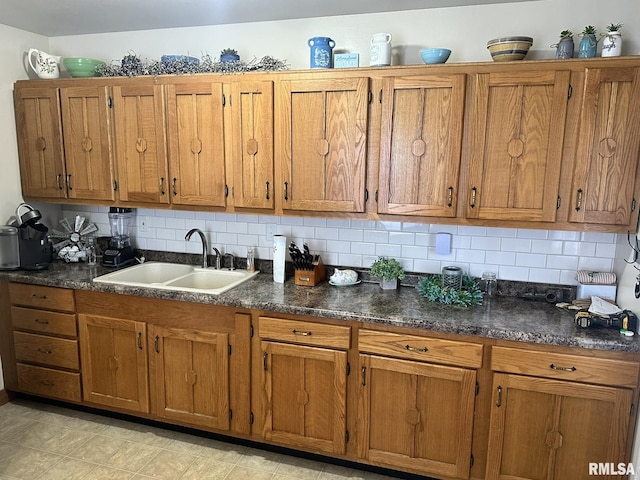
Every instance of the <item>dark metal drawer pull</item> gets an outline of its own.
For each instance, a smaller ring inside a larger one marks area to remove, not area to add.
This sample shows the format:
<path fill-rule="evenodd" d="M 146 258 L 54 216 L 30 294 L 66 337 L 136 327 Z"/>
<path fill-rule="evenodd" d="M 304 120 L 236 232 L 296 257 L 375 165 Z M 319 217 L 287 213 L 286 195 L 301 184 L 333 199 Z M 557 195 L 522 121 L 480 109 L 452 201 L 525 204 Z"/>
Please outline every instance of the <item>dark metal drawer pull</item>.
<path fill-rule="evenodd" d="M 503 387 L 499 386 L 497 388 L 497 398 L 496 407 L 501 407 L 502 405 L 502 388 Z"/>
<path fill-rule="evenodd" d="M 426 347 L 419 348 L 415 347 L 413 347 L 407 344 L 405 347 L 405 349 L 410 351 L 424 353 L 428 352 L 428 348 Z"/>
<path fill-rule="evenodd" d="M 55 386 L 55 384 L 49 381 L 45 380 L 41 380 L 40 383 L 45 386 Z"/>
<path fill-rule="evenodd" d="M 294 329 L 292 331 L 293 334 L 303 336 L 312 336 L 312 332 L 310 331 L 301 331 Z"/>
<path fill-rule="evenodd" d="M 550 364 L 549 368 L 555 370 L 569 372 L 573 372 L 577 370 L 578 369 L 574 366 L 568 367 L 563 367 L 557 366 L 552 363 L 553 364 Z"/>
<path fill-rule="evenodd" d="M 40 324 L 47 325 L 49 324 L 49 321 L 47 320 L 42 320 L 35 318 L 37 319 L 34 319 L 35 322 Z"/>
<path fill-rule="evenodd" d="M 37 351 L 44 354 L 51 354 L 52 352 L 51 350 L 42 348 L 37 348 Z"/>

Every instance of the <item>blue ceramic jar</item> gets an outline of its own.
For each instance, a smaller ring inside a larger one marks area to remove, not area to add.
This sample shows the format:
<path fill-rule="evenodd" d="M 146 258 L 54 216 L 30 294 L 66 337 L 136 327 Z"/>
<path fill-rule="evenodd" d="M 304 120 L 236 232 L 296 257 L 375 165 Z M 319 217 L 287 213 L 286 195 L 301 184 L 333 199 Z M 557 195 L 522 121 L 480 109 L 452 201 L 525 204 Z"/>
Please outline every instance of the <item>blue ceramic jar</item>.
<path fill-rule="evenodd" d="M 322 37 L 313 37 L 308 40 L 308 44 L 310 48 L 310 68 L 332 68 L 332 50 L 336 43 L 330 37 Z"/>

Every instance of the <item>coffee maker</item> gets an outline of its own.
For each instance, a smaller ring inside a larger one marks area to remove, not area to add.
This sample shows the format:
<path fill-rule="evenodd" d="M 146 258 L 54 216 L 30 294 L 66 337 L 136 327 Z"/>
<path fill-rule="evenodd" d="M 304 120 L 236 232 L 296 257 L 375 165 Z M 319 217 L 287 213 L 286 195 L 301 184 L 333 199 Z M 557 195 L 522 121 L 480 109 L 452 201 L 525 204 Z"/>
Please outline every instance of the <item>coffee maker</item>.
<path fill-rule="evenodd" d="M 131 245 L 129 229 L 132 216 L 132 208 L 110 207 L 108 215 L 111 232 L 111 236 L 109 240 L 107 249 L 103 253 L 102 265 L 112 267 L 122 267 L 130 264 L 135 261 L 135 254 Z"/>

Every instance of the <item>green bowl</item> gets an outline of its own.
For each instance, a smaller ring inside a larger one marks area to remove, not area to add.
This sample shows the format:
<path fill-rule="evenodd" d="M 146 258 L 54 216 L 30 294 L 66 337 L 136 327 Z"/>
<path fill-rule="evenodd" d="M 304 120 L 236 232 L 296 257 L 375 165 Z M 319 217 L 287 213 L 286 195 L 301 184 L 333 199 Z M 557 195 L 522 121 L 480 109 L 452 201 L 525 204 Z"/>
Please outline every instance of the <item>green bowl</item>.
<path fill-rule="evenodd" d="M 92 77 L 97 76 L 95 68 L 104 63 L 102 61 L 90 58 L 80 58 L 66 57 L 62 59 L 64 67 L 71 77 Z"/>

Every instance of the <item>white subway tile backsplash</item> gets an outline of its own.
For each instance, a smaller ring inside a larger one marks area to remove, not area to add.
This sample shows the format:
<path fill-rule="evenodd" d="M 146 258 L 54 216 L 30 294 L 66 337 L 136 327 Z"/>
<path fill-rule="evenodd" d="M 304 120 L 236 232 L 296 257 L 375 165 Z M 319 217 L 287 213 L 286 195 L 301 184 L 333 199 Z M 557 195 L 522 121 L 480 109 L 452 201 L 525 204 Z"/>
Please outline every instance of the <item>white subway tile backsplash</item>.
<path fill-rule="evenodd" d="M 501 246 L 500 250 L 504 251 L 521 252 L 531 252 L 532 246 L 532 240 L 528 239 L 516 238 L 503 238 L 501 242 Z"/>
<path fill-rule="evenodd" d="M 386 244 L 376 244 L 376 255 L 379 256 L 392 257 L 397 258 L 401 257 L 402 248 L 400 245 Z"/>
<path fill-rule="evenodd" d="M 516 237 L 520 238 L 524 238 L 533 239 L 544 240 L 548 238 L 548 230 L 537 230 L 517 229 Z"/>
<path fill-rule="evenodd" d="M 556 240 L 531 240 L 531 253 L 539 253 L 553 255 L 558 255 L 562 254 L 563 250 L 563 242 Z"/>
<path fill-rule="evenodd" d="M 595 256 L 596 250 L 596 244 L 588 242 L 564 242 L 563 254 L 567 255 L 591 257 Z"/>
<path fill-rule="evenodd" d="M 578 270 L 582 270 L 602 272 L 609 272 L 613 271 L 613 259 L 602 258 L 588 257 L 581 257 L 578 263 Z"/>
<path fill-rule="evenodd" d="M 567 270 L 572 270 L 577 271 L 578 265 L 579 257 L 575 256 L 557 255 L 547 255 L 546 267 L 549 268 Z"/>
<path fill-rule="evenodd" d="M 281 234 L 298 243 L 307 242 L 314 253 L 320 253 L 325 264 L 346 267 L 368 268 L 380 255 L 397 258 L 407 270 L 422 273 L 440 273 L 444 265 L 459 265 L 470 275 L 479 276 L 486 271 L 496 272 L 499 279 L 576 285 L 575 276 L 577 270 L 611 271 L 616 260 L 616 242 L 620 236 L 606 233 L 516 229 L 366 220 L 333 219 L 234 214 L 215 212 L 195 212 L 146 209 L 137 209 L 137 215 L 146 217 L 148 232 L 137 232 L 137 222 L 132 222 L 132 240 L 138 248 L 166 251 L 200 253 L 202 244 L 194 239 L 186 243 L 184 237 L 189 228 L 198 228 L 205 232 L 211 245 L 239 256 L 245 256 L 247 246 L 255 247 L 257 259 L 272 259 L 273 234 Z M 80 213 L 99 226 L 101 235 L 109 236 L 108 207 L 70 206 L 63 209 L 63 215 L 70 218 Z M 438 255 L 434 249 L 436 232 L 452 233 L 452 252 L 447 255 Z M 617 248 L 626 254 L 629 249 Z"/>
<path fill-rule="evenodd" d="M 415 234 L 407 232 L 389 232 L 389 243 L 393 244 L 406 245 L 415 245 Z"/>
<path fill-rule="evenodd" d="M 471 248 L 477 250 L 501 250 L 501 239 L 493 237 L 475 236 L 471 238 Z"/>
<path fill-rule="evenodd" d="M 596 250 L 595 257 L 611 258 L 615 258 L 616 254 L 616 243 L 596 243 Z"/>
<path fill-rule="evenodd" d="M 537 283 L 547 283 L 556 284 L 560 283 L 560 270 L 553 269 L 533 268 L 529 268 L 529 281 Z"/>
<path fill-rule="evenodd" d="M 516 253 L 516 266 L 536 267 L 540 267 L 546 265 L 546 256 L 540 254 L 520 253 Z"/>
<path fill-rule="evenodd" d="M 516 261 L 516 252 L 486 251 L 485 254 L 485 261 L 487 264 L 491 264 L 503 266 L 514 266 Z"/>

